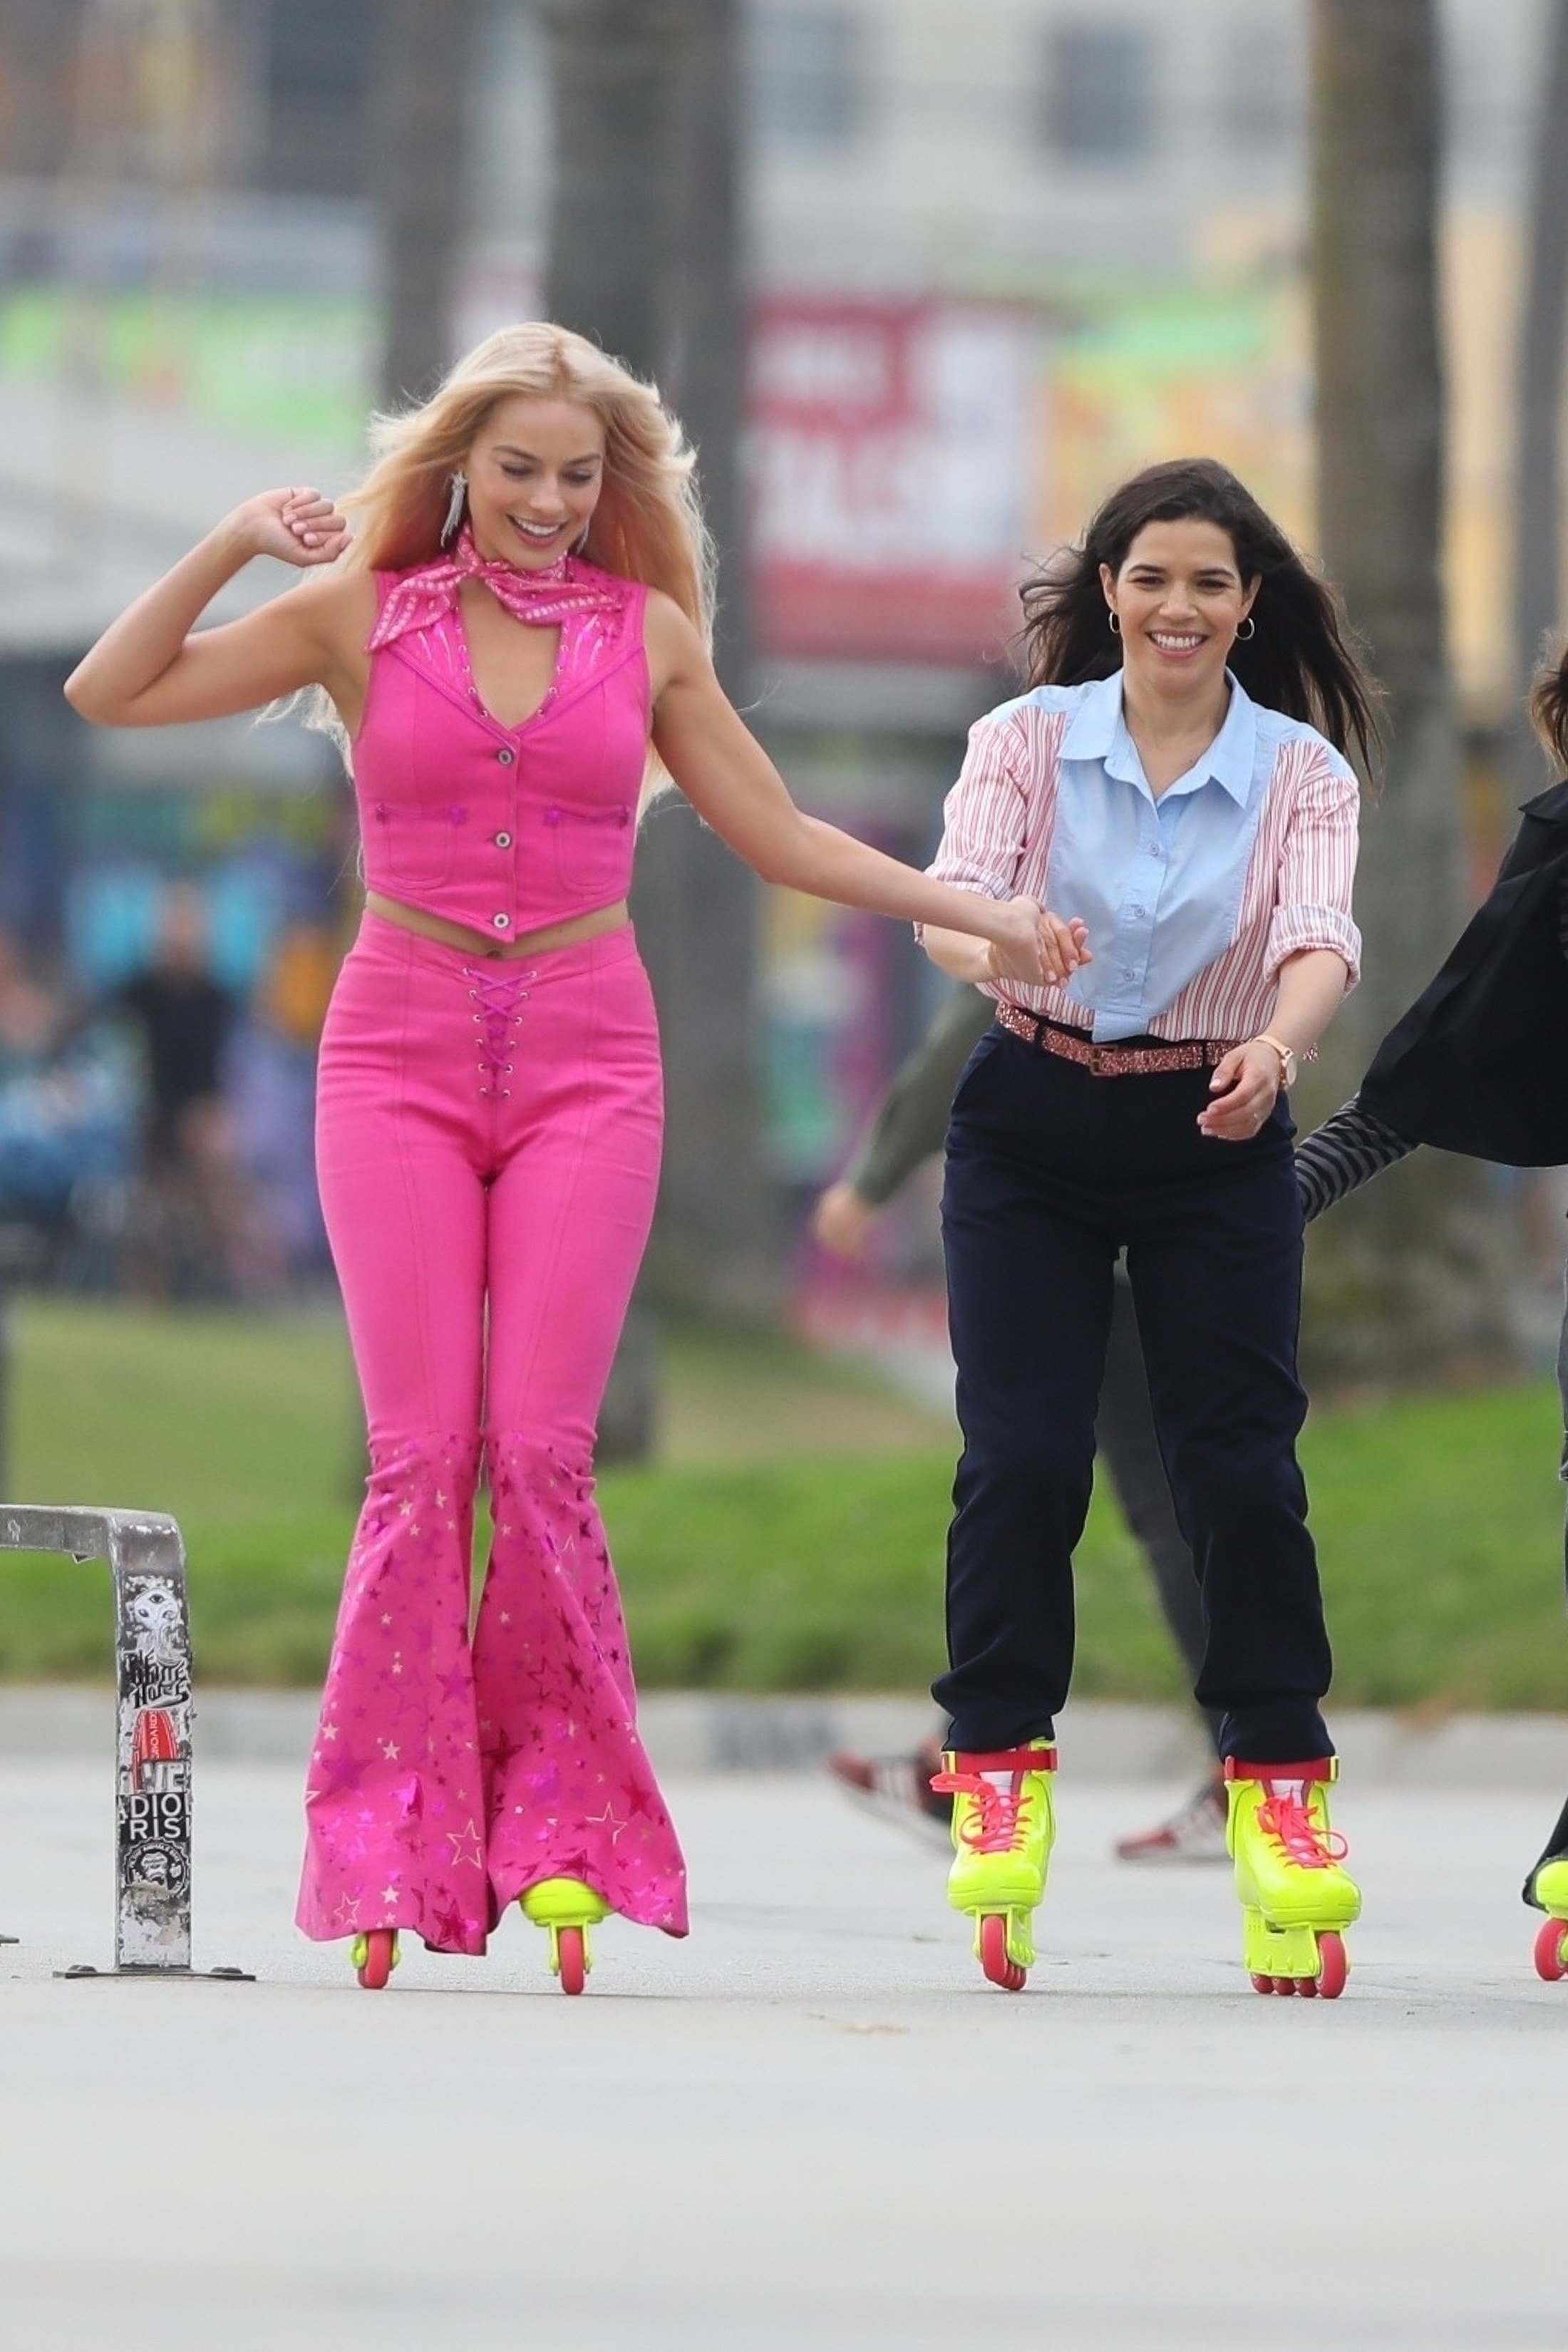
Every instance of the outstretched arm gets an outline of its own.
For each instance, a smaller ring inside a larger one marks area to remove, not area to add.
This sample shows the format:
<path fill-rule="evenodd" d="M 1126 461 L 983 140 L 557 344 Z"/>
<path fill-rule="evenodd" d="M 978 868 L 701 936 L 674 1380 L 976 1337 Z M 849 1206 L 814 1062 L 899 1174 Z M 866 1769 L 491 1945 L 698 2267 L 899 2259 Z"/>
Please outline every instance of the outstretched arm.
<path fill-rule="evenodd" d="M 112 624 L 66 681 L 66 698 L 86 719 L 107 726 L 155 726 L 234 715 L 313 684 L 324 685 L 339 702 L 355 706 L 363 682 L 354 675 L 357 648 L 368 630 L 374 593 L 367 575 L 333 577 L 272 601 L 237 622 L 198 631 L 195 625 L 216 595 L 258 554 L 269 554 L 303 569 L 330 564 L 347 546 L 347 526 L 330 501 L 312 490 L 270 491 L 239 507 Z"/>
<path fill-rule="evenodd" d="M 886 1204 L 922 1163 L 942 1151 L 953 1096 L 968 1058 L 994 1019 L 993 1002 L 972 989 L 960 989 L 942 1008 L 921 1040 L 895 1075 L 868 1131 L 843 1178 L 873 1208 Z"/>
<path fill-rule="evenodd" d="M 1304 1215 L 1308 1223 L 1390 1166 L 1419 1148 L 1363 1108 L 1358 1097 L 1353 1097 L 1295 1146 L 1295 1169 Z"/>
<path fill-rule="evenodd" d="M 939 883 L 795 807 L 773 762 L 750 733 L 722 692 L 700 636 L 673 601 L 657 593 L 648 600 L 647 641 L 655 698 L 653 744 L 698 814 L 764 879 L 833 901 L 916 922 L 935 923 L 990 942 L 995 973 L 1031 982 L 1065 977 L 1055 937 L 1043 927 L 1037 902 L 1020 898 L 1004 902 Z"/>
<path fill-rule="evenodd" d="M 812 1232 L 820 1244 L 840 1256 L 854 1259 L 861 1255 L 873 1219 L 921 1165 L 942 1150 L 950 1118 L 952 1097 L 966 1062 L 994 1017 L 991 1001 L 971 989 L 961 989 L 944 1004 L 912 1053 L 900 1067 L 843 1176 L 822 1193 L 812 1214 Z"/>

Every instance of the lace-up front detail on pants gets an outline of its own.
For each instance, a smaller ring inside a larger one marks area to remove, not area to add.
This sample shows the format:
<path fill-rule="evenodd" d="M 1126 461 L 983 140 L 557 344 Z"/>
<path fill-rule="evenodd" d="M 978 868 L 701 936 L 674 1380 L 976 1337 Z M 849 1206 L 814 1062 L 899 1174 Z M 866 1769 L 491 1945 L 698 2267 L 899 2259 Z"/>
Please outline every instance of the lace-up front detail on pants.
<path fill-rule="evenodd" d="M 479 1031 L 477 1041 L 480 1096 L 510 1097 L 512 1089 L 507 1082 L 515 1073 L 513 1059 L 523 1007 L 536 975 L 535 971 L 490 971 L 465 964 L 462 975 L 470 982 L 468 995 L 475 1007 L 471 1019 Z"/>

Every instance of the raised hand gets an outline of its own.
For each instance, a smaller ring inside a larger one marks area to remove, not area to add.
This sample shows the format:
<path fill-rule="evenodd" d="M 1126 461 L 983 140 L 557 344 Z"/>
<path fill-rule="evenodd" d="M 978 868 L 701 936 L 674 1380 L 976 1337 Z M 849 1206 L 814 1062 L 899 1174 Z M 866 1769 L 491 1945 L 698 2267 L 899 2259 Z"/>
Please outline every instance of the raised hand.
<path fill-rule="evenodd" d="M 349 524 L 329 498 L 308 487 L 271 490 L 247 501 L 228 519 L 251 554 L 266 554 L 303 569 L 331 563 L 346 550 L 350 537 Z"/>

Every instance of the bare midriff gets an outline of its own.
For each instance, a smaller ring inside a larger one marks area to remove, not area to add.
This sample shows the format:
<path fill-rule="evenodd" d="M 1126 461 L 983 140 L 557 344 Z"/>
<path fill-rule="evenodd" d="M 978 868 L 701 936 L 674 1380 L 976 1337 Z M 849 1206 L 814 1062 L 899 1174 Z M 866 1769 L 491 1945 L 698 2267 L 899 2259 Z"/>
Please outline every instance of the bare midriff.
<path fill-rule="evenodd" d="M 624 899 L 579 916 L 502 941 L 461 924 L 393 899 L 375 890 L 365 892 L 365 908 L 382 919 L 467 953 L 496 960 L 512 960 L 589 940 L 623 927 L 630 920 L 628 903 Z"/>

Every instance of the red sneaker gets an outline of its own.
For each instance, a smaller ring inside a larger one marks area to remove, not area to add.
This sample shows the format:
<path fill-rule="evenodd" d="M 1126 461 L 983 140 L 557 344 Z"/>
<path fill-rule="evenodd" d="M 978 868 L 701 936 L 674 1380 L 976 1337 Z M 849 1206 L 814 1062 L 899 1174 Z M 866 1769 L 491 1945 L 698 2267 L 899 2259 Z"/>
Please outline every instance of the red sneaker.
<path fill-rule="evenodd" d="M 1227 1806 L 1223 1777 L 1217 1772 L 1207 1780 L 1176 1812 L 1152 1829 L 1118 1840 L 1113 1851 L 1125 1862 L 1163 1864 L 1222 1862 L 1228 1859 L 1226 1837 Z"/>
<path fill-rule="evenodd" d="M 952 1797 L 931 1790 L 931 1777 L 943 1769 L 941 1741 L 933 1736 L 911 1753 L 889 1757 L 868 1757 L 847 1752 L 834 1753 L 826 1761 L 830 1775 L 857 1802 L 945 1849 L 950 1843 Z"/>

